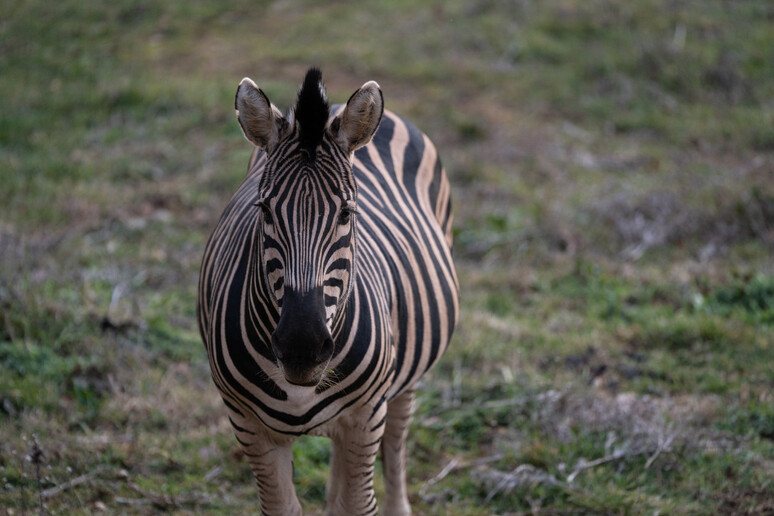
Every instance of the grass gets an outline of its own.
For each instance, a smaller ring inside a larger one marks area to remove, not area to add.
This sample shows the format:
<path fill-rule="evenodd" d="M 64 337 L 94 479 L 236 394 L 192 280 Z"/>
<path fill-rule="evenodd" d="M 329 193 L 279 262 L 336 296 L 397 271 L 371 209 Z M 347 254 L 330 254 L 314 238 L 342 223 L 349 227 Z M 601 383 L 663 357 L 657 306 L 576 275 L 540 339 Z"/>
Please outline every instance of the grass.
<path fill-rule="evenodd" d="M 436 141 L 452 181 L 455 204 L 455 253 L 461 282 L 462 311 L 453 346 L 422 384 L 409 444 L 410 499 L 416 514 L 770 514 L 774 509 L 774 372 L 774 187 L 774 113 L 773 8 L 764 2 L 563 1 L 537 2 L 387 2 L 356 7 L 347 3 L 279 2 L 87 2 L 31 0 L 3 5 L 0 26 L 0 374 L 0 504 L 4 513 L 254 514 L 258 494 L 214 388 L 195 325 L 195 289 L 201 252 L 220 211 L 243 176 L 250 150 L 232 116 L 233 93 L 240 78 L 251 75 L 279 106 L 290 103 L 307 65 L 322 66 L 332 100 L 340 103 L 366 79 L 380 82 L 388 107 L 411 119 Z M 297 489 L 309 514 L 323 511 L 329 447 L 325 439 L 303 438 L 294 451 Z"/>

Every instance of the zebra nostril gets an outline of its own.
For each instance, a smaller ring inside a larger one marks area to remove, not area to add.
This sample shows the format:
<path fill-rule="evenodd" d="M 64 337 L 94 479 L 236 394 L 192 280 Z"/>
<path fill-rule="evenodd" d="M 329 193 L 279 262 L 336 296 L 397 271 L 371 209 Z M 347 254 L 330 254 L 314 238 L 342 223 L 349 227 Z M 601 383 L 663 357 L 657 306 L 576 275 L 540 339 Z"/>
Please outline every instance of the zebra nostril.
<path fill-rule="evenodd" d="M 277 339 L 275 335 L 271 335 L 271 345 L 272 351 L 274 354 L 277 360 L 282 360 L 283 356 L 282 352 L 278 343 Z"/>
<path fill-rule="evenodd" d="M 333 352 L 334 347 L 334 343 L 332 338 L 328 337 L 323 342 L 318 354 L 318 362 L 323 362 L 329 360 Z"/>

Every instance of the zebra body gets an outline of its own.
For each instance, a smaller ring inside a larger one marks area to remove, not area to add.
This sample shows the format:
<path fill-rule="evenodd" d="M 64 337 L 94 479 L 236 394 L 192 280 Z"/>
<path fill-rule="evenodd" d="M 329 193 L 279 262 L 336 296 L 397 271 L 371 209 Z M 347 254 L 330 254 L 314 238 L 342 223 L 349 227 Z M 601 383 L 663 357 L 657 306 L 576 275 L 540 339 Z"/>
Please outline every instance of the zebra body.
<path fill-rule="evenodd" d="M 207 245 L 203 259 L 197 308 L 200 331 L 208 353 L 213 380 L 222 395 L 237 439 L 249 461 L 260 489 L 261 509 L 264 514 L 301 514 L 301 508 L 292 485 L 292 441 L 302 433 L 332 438 L 331 474 L 327 494 L 327 514 L 376 514 L 377 506 L 373 491 L 373 467 L 378 449 L 382 449 L 387 495 L 384 514 L 410 514 L 405 485 L 405 439 L 411 415 L 415 383 L 441 356 L 451 337 L 458 313 L 457 280 L 451 257 L 451 216 L 448 180 L 431 141 L 411 124 L 383 108 L 381 92 L 375 82 L 367 83 L 330 114 L 319 70 L 311 69 L 307 76 L 294 109 L 285 117 L 248 78 L 241 82 L 236 99 L 237 117 L 247 138 L 256 145 L 246 178 L 226 208 Z"/>

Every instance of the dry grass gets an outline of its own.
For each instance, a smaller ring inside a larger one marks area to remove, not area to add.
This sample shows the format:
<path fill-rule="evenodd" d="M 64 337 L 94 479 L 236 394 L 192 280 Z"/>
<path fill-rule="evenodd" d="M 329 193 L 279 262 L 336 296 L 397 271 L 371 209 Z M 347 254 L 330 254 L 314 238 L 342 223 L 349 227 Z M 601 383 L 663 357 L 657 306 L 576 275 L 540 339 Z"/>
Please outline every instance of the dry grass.
<path fill-rule="evenodd" d="M 253 514 L 257 495 L 212 385 L 194 321 L 195 286 L 204 239 L 242 177 L 250 150 L 232 117 L 233 92 L 241 76 L 252 76 L 282 106 L 291 100 L 307 65 L 322 66 L 332 100 L 341 101 L 367 79 L 381 83 L 388 107 L 415 121 L 438 145 L 454 186 L 456 249 L 463 299 L 460 324 L 451 351 L 424 382 L 411 439 L 410 480 L 413 506 L 418 514 L 770 514 L 774 431 L 771 324 L 774 311 L 774 210 L 772 132 L 771 6 L 763 2 L 524 2 L 454 1 L 432 6 L 399 1 L 355 8 L 351 4 L 176 2 L 162 4 L 43 2 L 12 2 L 0 31 L 0 163 L 0 432 L 0 507 L 12 514 L 55 513 Z M 327 448 L 317 440 L 303 440 L 296 449 L 297 485 L 309 513 L 320 512 L 327 471 Z"/>

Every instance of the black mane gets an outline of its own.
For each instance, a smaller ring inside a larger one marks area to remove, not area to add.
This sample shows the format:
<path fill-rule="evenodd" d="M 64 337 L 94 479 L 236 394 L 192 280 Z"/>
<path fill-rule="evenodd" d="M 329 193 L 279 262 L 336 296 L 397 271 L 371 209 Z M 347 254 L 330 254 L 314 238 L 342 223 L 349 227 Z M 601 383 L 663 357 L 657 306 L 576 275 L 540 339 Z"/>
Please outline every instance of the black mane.
<path fill-rule="evenodd" d="M 300 133 L 300 145 L 309 152 L 310 157 L 314 157 L 315 149 L 322 140 L 330 111 L 321 71 L 316 68 L 310 68 L 307 73 L 304 82 L 299 91 L 297 101 L 294 109 L 295 117 Z"/>

